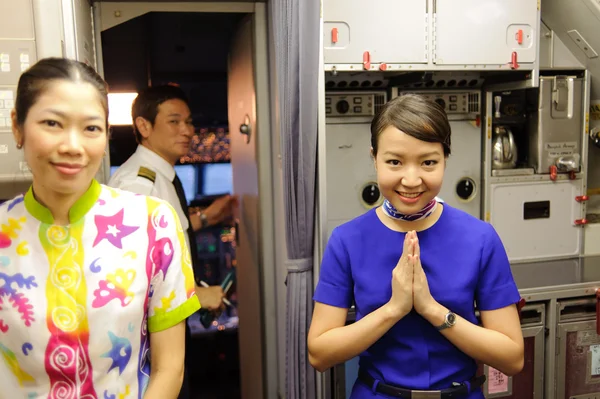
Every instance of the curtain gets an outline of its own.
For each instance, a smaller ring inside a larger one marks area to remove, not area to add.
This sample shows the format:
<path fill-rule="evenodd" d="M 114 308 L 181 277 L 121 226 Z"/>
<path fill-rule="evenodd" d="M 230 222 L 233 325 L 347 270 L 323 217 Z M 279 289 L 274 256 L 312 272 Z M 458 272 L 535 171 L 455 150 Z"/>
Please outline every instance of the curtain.
<path fill-rule="evenodd" d="M 308 362 L 307 333 L 312 314 L 314 230 L 317 156 L 319 41 L 320 17 L 320 0 L 277 0 L 272 2 L 276 61 L 282 154 L 284 200 L 286 223 L 287 260 L 285 266 L 287 273 L 286 383 L 286 399 L 312 399 L 316 395 L 315 372 Z"/>

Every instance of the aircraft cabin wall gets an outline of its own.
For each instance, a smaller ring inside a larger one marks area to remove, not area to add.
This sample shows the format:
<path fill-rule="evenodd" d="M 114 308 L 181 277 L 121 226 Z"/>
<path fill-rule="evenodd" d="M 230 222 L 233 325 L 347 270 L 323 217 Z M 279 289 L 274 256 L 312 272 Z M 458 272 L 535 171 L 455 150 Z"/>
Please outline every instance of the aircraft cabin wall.
<path fill-rule="evenodd" d="M 27 189 L 31 181 L 31 177 L 21 151 L 17 149 L 12 132 L 11 112 L 14 107 L 14 102 L 16 95 L 16 88 L 21 72 L 37 61 L 36 41 L 34 23 L 33 5 L 31 1 L 14 2 L 9 0 L 0 0 L 0 166 L 0 201 L 8 200 Z"/>
<path fill-rule="evenodd" d="M 96 49 L 91 5 L 88 0 L 63 1 L 59 0 L 0 0 L 0 166 L 0 201 L 9 199 L 25 191 L 31 183 L 31 174 L 23 156 L 23 151 L 16 148 L 12 133 L 10 113 L 14 105 L 17 85 L 20 74 L 40 59 L 47 57 L 66 57 L 79 60 L 96 68 Z M 96 177 L 101 182 L 106 182 L 109 162 L 107 156 Z"/>

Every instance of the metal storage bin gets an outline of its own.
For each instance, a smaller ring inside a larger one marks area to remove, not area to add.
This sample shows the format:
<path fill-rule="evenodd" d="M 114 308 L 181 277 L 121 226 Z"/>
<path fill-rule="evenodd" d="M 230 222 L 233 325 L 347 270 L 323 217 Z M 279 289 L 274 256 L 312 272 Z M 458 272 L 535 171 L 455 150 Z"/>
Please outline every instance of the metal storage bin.
<path fill-rule="evenodd" d="M 556 366 L 556 398 L 579 399 L 596 398 L 600 393 L 600 336 L 597 332 L 597 323 L 596 310 L 597 302 L 595 297 L 588 298 L 559 301 L 557 308 L 557 320 L 558 318 L 556 345 L 557 358 Z"/>
<path fill-rule="evenodd" d="M 479 365 L 479 373 L 485 373 L 487 378 L 483 388 L 483 392 L 486 398 L 534 399 L 543 399 L 544 374 L 545 320 L 545 304 L 533 304 L 524 306 L 521 312 L 521 322 L 524 339 L 525 364 L 522 372 L 513 377 L 509 377 L 486 365 Z"/>

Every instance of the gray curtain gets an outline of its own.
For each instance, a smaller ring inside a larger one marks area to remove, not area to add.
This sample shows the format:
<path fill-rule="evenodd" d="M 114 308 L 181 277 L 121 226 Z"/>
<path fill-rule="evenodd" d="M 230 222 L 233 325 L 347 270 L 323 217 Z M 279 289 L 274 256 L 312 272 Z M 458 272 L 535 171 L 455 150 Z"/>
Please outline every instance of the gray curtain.
<path fill-rule="evenodd" d="M 270 3 L 273 8 L 275 48 L 276 57 L 283 172 L 284 197 L 286 218 L 287 268 L 286 393 L 286 399 L 313 399 L 316 395 L 315 372 L 308 362 L 307 343 L 307 333 L 312 314 L 313 274 L 313 254 L 317 147 L 318 85 L 320 0 L 276 0 Z"/>

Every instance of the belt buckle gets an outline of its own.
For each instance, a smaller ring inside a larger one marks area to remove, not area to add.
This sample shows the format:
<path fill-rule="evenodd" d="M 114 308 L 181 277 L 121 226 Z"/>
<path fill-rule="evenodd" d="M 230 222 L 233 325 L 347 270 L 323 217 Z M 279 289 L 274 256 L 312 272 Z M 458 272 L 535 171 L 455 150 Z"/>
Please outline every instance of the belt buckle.
<path fill-rule="evenodd" d="M 441 399 L 441 391 L 426 391 L 412 390 L 411 393 L 411 399 Z"/>

